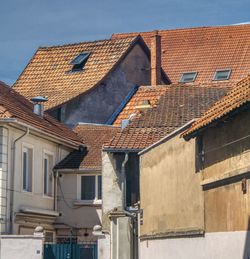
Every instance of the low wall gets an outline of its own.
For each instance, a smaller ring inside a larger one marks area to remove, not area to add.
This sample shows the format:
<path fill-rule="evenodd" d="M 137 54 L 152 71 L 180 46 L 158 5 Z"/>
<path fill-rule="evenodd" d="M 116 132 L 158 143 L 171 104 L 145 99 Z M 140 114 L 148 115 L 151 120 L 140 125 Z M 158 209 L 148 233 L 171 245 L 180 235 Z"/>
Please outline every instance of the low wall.
<path fill-rule="evenodd" d="M 5 236 L 0 236 L 0 258 L 3 259 L 42 259 L 43 257 L 43 237 L 35 237 L 32 235 L 7 235 Z"/>
<path fill-rule="evenodd" d="M 250 258 L 250 232 L 242 231 L 237 231 L 233 232 L 225 232 L 207 233 L 204 237 L 182 238 L 172 238 L 164 239 L 146 240 L 140 242 L 140 259 L 171 259 L 217 259 L 227 259 L 229 258 L 246 259 Z"/>

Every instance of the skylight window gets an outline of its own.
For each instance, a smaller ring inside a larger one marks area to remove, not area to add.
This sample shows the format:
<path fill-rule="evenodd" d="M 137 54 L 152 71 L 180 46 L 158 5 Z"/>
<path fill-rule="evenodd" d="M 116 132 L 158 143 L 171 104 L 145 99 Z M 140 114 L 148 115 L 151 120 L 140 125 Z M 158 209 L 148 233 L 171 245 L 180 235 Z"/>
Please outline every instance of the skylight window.
<path fill-rule="evenodd" d="M 90 53 L 88 52 L 84 52 L 82 53 L 81 53 L 73 59 L 73 60 L 69 63 L 73 65 L 72 71 L 77 71 L 82 70 L 88 59 L 90 55 Z"/>
<path fill-rule="evenodd" d="M 231 72 L 231 70 L 229 69 L 225 69 L 227 70 L 217 70 L 215 73 L 213 81 L 214 80 L 218 81 L 223 80 L 228 80 L 230 76 Z"/>
<path fill-rule="evenodd" d="M 185 72 L 187 73 L 183 73 L 181 77 L 180 82 L 184 83 L 188 82 L 192 82 L 195 81 L 196 75 L 197 77 L 197 72 Z"/>

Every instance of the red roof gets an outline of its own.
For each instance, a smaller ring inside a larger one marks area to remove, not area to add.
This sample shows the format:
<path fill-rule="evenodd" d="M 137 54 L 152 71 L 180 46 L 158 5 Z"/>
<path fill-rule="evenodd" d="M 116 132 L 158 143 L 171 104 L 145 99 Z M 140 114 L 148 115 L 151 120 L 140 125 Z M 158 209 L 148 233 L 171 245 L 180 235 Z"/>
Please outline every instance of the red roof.
<path fill-rule="evenodd" d="M 207 112 L 194 123 L 193 123 L 192 127 L 187 130 L 183 135 L 185 137 L 190 137 L 190 136 L 195 134 L 197 131 L 205 128 L 214 122 L 219 120 L 237 109 L 250 102 L 250 76 L 249 76 L 244 79 L 240 81 L 237 85 L 220 100 L 213 105 Z"/>
<path fill-rule="evenodd" d="M 59 122 L 49 115 L 46 112 L 43 117 L 36 115 L 33 111 L 33 104 L 24 97 L 8 86 L 2 82 L 0 82 L 0 119 L 15 119 L 19 122 L 24 123 L 44 132 L 51 135 L 63 140 L 70 142 L 74 145 L 84 145 L 74 132 L 63 124 Z"/>
<path fill-rule="evenodd" d="M 216 70 L 221 69 L 231 69 L 232 71 L 229 81 L 236 83 L 248 75 L 250 66 L 250 26 L 248 23 L 247 25 L 208 27 L 189 28 L 169 30 L 159 30 L 158 32 L 161 37 L 162 43 L 162 67 L 168 76 L 172 83 L 178 83 L 183 72 L 190 72 L 197 71 L 198 73 L 195 83 L 210 84 L 217 85 L 217 82 L 212 80 Z M 137 32 L 135 33 L 128 33 L 114 34 L 111 38 L 116 39 L 140 34 L 150 49 L 150 38 L 155 32 Z M 228 79 L 223 85 L 227 86 Z"/>
<path fill-rule="evenodd" d="M 104 143 L 111 140 L 120 129 L 120 128 L 108 125 L 94 124 L 86 124 L 80 123 L 82 124 L 78 124 L 74 130 L 82 141 L 87 144 L 87 149 L 72 152 L 63 160 L 56 166 L 56 169 L 71 169 L 94 170 L 101 170 L 102 166 L 102 160 L 101 155 L 102 151 L 102 147 Z"/>
<path fill-rule="evenodd" d="M 44 95 L 50 100 L 45 105 L 46 109 L 52 109 L 85 93 L 97 86 L 108 76 L 110 72 L 114 70 L 120 62 L 129 52 L 132 47 L 137 43 L 144 47 L 148 50 L 141 37 L 128 37 L 123 39 L 111 40 L 102 40 L 90 42 L 84 42 L 59 46 L 45 47 L 39 48 L 13 86 L 19 93 L 30 99 L 35 96 Z M 84 52 L 89 52 L 90 55 L 82 71 L 72 72 L 72 66 L 71 61 L 77 56 Z"/>
<path fill-rule="evenodd" d="M 196 85 L 168 85 L 166 86 L 160 86 L 149 87 L 150 91 L 155 91 L 155 93 L 161 92 L 161 95 L 156 105 L 151 108 L 146 109 L 137 115 L 127 127 L 116 134 L 114 138 L 103 148 L 106 150 L 132 150 L 137 151 L 145 148 L 159 140 L 163 137 L 182 126 L 191 120 L 199 117 L 213 104 L 228 92 L 228 88 L 222 87 L 199 87 Z M 134 100 L 137 99 L 136 95 L 143 96 L 143 92 L 148 96 L 148 91 L 147 87 L 143 87 L 134 95 Z M 165 92 L 163 94 L 161 88 L 165 88 Z M 130 106 L 133 101 L 131 98 L 131 102 L 126 105 Z"/>

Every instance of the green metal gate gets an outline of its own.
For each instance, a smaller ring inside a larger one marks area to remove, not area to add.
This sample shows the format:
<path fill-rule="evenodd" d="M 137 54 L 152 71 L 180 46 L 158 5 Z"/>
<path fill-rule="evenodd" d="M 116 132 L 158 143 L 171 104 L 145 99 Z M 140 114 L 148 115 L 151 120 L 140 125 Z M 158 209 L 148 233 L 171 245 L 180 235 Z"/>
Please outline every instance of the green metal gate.
<path fill-rule="evenodd" d="M 95 244 L 77 244 L 73 243 L 71 244 L 44 244 L 44 259 L 97 259 L 97 245 Z"/>

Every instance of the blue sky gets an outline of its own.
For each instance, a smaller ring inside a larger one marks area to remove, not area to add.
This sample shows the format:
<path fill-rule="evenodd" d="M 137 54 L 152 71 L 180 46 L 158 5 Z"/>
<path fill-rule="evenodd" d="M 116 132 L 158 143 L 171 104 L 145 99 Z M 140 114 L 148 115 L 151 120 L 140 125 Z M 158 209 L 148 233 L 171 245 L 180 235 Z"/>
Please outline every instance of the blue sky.
<path fill-rule="evenodd" d="M 236 24 L 234 23 L 249 22 L 250 1 L 248 0 L 184 0 L 77 0 L 0 0 L 0 80 L 10 84 L 14 83 L 38 47 L 78 42 L 88 40 L 93 40 L 105 38 L 109 38 L 112 33 L 174 28 L 204 26 Z"/>

